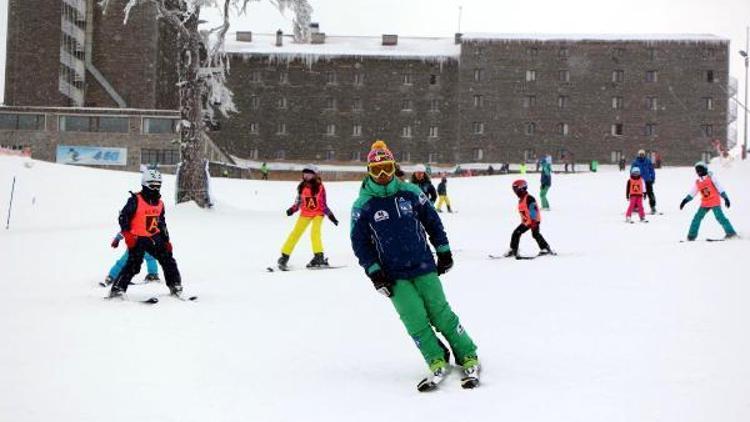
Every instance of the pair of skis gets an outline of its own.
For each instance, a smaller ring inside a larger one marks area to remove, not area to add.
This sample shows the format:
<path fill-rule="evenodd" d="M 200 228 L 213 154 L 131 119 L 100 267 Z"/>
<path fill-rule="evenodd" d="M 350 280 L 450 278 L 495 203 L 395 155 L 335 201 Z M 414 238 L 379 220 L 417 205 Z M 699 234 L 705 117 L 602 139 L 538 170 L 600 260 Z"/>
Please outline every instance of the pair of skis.
<path fill-rule="evenodd" d="M 344 268 L 347 266 L 345 265 L 339 265 L 335 266 L 331 265 L 326 265 L 324 266 L 320 266 L 306 267 L 306 269 L 315 271 L 322 270 L 326 270 Z M 270 266 L 266 268 L 266 271 L 271 273 L 279 271 L 284 272 L 296 270 L 294 267 L 288 266 L 284 268 Z"/>
<path fill-rule="evenodd" d="M 500 259 L 510 259 L 512 258 L 518 260 L 531 260 L 542 257 L 549 256 L 557 256 L 557 253 L 553 252 L 549 253 L 534 255 L 499 255 L 489 254 L 488 257 L 493 260 Z"/>
<path fill-rule="evenodd" d="M 450 364 L 447 367 L 441 368 L 433 373 L 432 375 L 421 380 L 417 386 L 418 392 L 428 392 L 436 390 L 439 386 L 447 377 L 450 371 Z M 480 367 L 478 366 L 464 370 L 464 375 L 461 379 L 461 387 L 464 389 L 472 389 L 479 386 L 479 381 Z"/>
<path fill-rule="evenodd" d="M 155 296 L 151 296 L 144 299 L 138 299 L 132 300 L 126 299 L 123 301 L 130 301 L 138 303 L 146 304 L 147 305 L 151 305 L 155 304 L 159 302 L 159 297 Z M 194 295 L 190 296 L 186 295 L 180 295 L 170 294 L 169 297 L 185 302 L 194 302 L 198 300 L 198 296 Z M 112 300 L 115 298 L 105 297 L 104 300 Z"/>

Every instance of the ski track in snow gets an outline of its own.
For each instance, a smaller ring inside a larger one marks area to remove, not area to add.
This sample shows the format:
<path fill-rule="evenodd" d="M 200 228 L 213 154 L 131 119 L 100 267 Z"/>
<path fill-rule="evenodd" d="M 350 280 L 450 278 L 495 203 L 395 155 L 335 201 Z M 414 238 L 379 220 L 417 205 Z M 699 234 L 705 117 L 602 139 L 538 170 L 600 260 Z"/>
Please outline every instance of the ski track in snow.
<path fill-rule="evenodd" d="M 165 177 L 168 224 L 187 294 L 201 295 L 197 304 L 164 299 L 154 306 L 104 301 L 106 290 L 96 285 L 123 251 L 108 247 L 117 229 L 116 215 L 140 180 L 137 174 L 35 162 L 29 169 L 20 158 L 0 157 L 0 206 L 5 220 L 12 176 L 18 176 L 10 230 L 0 232 L 0 420 L 7 421 L 313 421 L 336 420 L 379 421 L 682 421 L 750 421 L 750 342 L 747 271 L 742 269 L 748 241 L 681 243 L 698 204 L 696 199 L 680 212 L 677 207 L 695 178 L 692 168 L 659 169 L 655 188 L 662 215 L 650 216 L 651 224 L 625 224 L 624 174 L 606 165 L 596 174 L 554 175 L 549 197 L 553 210 L 543 213 L 542 232 L 560 256 L 526 261 L 487 259 L 488 253 L 502 254 L 519 219 L 510 185 L 518 175 L 449 179 L 449 195 L 461 214 L 441 214 L 454 250 L 455 268 L 442 278 L 449 301 L 477 343 L 483 367 L 482 385 L 474 391 L 461 390 L 455 369 L 437 392 L 420 395 L 415 385 L 428 371 L 389 302 L 375 291 L 350 251 L 348 217 L 359 183 L 327 183 L 329 205 L 342 223 L 337 227 L 325 222 L 323 238 L 331 265 L 348 265 L 335 271 L 301 270 L 312 255 L 307 232 L 289 262 L 300 271 L 267 273 L 296 218 L 283 214 L 294 198 L 294 183 L 213 179 L 216 208 L 205 212 L 192 205 L 172 205 L 174 177 Z M 739 233 L 748 232 L 750 166 L 737 162 L 731 170 L 713 166 L 733 202 L 727 214 Z M 132 296 L 167 295 L 165 285 L 131 286 Z M 724 235 L 711 214 L 703 222 L 700 239 Z M 538 249 L 527 232 L 520 252 L 534 255 Z M 538 196 L 538 175 L 529 173 L 530 191 Z"/>

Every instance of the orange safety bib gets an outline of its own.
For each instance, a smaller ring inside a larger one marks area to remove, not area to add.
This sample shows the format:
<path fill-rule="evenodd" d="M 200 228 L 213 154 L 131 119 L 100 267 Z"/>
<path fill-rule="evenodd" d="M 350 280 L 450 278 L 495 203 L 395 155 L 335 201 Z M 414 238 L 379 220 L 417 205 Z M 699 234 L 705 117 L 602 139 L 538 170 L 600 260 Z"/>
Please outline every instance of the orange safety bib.
<path fill-rule="evenodd" d="M 150 237 L 160 232 L 158 226 L 160 217 L 164 207 L 163 203 L 160 199 L 158 205 L 152 205 L 145 201 L 140 193 L 136 195 L 137 201 L 137 208 L 131 223 L 131 227 L 130 231 L 137 236 Z"/>
<path fill-rule="evenodd" d="M 522 224 L 527 226 L 531 226 L 533 221 L 537 223 L 541 221 L 541 213 L 537 208 L 537 217 L 534 219 L 531 218 L 530 211 L 528 207 L 527 201 L 528 193 L 520 199 L 518 206 L 518 210 L 520 214 L 522 220 Z"/>
<path fill-rule="evenodd" d="M 703 180 L 699 179 L 696 182 L 697 189 L 701 196 L 701 206 L 709 208 L 719 206 L 721 205 L 721 200 L 720 195 L 717 189 L 712 181 L 710 176 L 706 176 Z"/>
<path fill-rule="evenodd" d="M 642 178 L 635 180 L 631 178 L 630 180 L 629 178 L 629 192 L 630 196 L 642 196 L 644 191 L 644 182 Z"/>
<path fill-rule="evenodd" d="M 301 195 L 301 202 L 300 206 L 301 210 L 301 215 L 307 217 L 315 217 L 324 215 L 322 208 L 322 199 L 324 192 L 324 187 L 321 185 L 316 195 L 312 195 L 312 189 L 308 187 L 303 188 Z"/>

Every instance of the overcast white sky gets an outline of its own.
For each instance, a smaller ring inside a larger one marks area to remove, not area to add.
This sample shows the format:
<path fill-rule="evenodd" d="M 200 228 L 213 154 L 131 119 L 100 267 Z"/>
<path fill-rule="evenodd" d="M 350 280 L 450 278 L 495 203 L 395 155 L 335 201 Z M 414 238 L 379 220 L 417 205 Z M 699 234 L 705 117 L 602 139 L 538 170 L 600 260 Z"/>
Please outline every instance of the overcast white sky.
<path fill-rule="evenodd" d="M 320 23 L 321 30 L 331 35 L 376 35 L 387 33 L 415 36 L 452 36 L 458 29 L 458 8 L 463 5 L 461 32 L 580 33 L 708 33 L 730 38 L 732 54 L 730 73 L 740 80 L 740 88 L 744 89 L 744 64 L 737 50 L 745 48 L 745 27 L 750 24 L 750 0 L 537 0 L 531 1 L 483 0 L 309 0 L 314 9 L 313 20 Z M 251 5 L 248 15 L 234 18 L 232 30 L 251 30 L 257 32 L 273 32 L 280 28 L 286 32 L 291 29 L 290 21 L 279 14 L 267 0 L 261 0 Z M 4 88 L 5 41 L 7 14 L 7 0 L 0 0 L 0 33 L 3 37 L 0 47 L 0 62 L 3 72 L 0 82 L 0 89 Z M 203 18 L 212 20 L 210 13 L 206 13 Z"/>

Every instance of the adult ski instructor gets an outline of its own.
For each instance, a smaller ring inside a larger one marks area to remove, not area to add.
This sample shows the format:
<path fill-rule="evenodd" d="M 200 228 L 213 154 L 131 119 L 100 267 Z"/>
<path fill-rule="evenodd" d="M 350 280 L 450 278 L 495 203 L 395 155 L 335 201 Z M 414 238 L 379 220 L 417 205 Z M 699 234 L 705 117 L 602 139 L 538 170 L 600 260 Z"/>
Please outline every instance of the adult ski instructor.
<path fill-rule="evenodd" d="M 368 175 L 363 183 L 352 211 L 351 240 L 354 253 L 378 292 L 390 298 L 406 329 L 429 366 L 432 375 L 422 380 L 418 386 L 419 391 L 434 390 L 445 378 L 449 369 L 447 358 L 433 329 L 441 333 L 449 343 L 458 363 L 462 365 L 464 374 L 461 383 L 464 388 L 473 388 L 479 384 L 479 364 L 474 343 L 462 326 L 446 300 L 439 276 L 452 269 L 453 261 L 447 237 L 440 218 L 427 197 L 416 185 L 405 183 L 395 177 L 396 163 L 393 154 L 383 144 L 368 153 Z M 437 265 L 427 240 L 427 234 L 437 253 Z"/>

